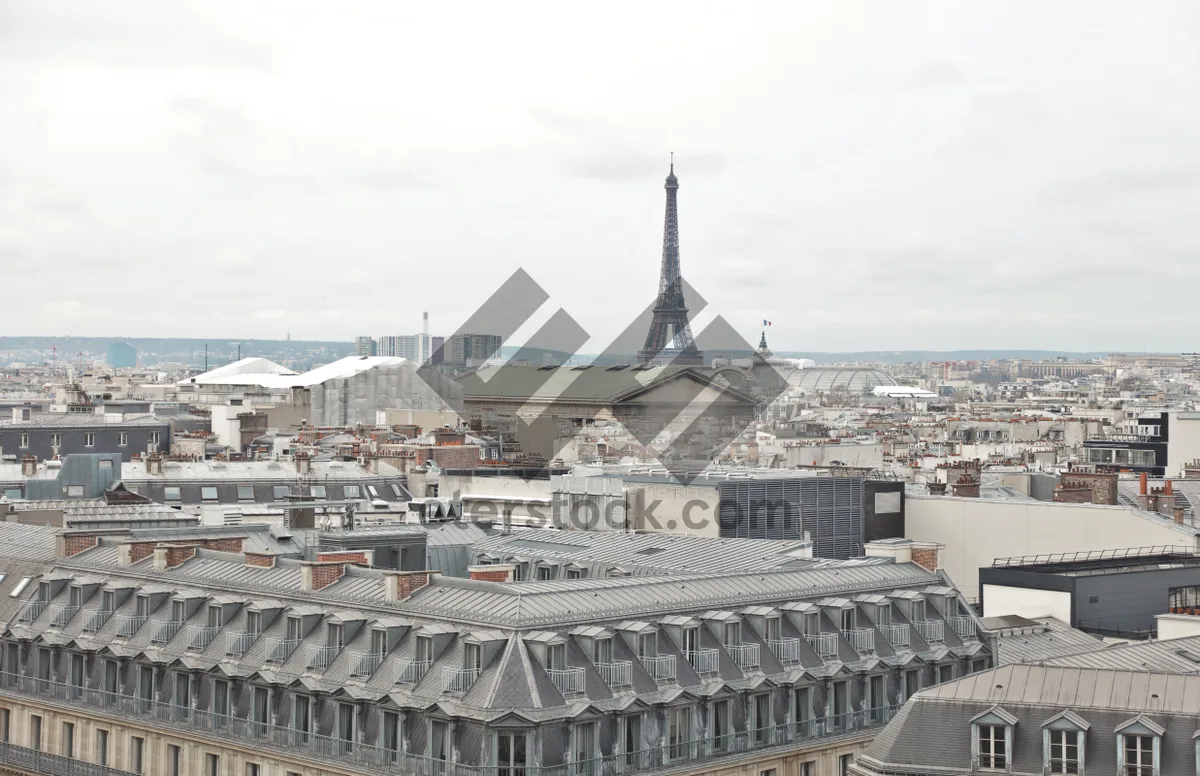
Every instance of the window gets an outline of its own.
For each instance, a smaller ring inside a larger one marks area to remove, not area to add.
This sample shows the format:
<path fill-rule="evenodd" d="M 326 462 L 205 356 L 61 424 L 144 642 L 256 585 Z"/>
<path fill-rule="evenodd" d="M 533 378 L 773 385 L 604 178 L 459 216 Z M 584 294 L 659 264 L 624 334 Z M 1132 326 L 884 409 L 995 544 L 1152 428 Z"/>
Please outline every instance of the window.
<path fill-rule="evenodd" d="M 118 446 L 128 446 L 128 432 L 118 432 Z"/>
<path fill-rule="evenodd" d="M 582 776 L 587 776 L 600 770 L 600 763 L 594 761 L 598 758 L 597 730 L 595 722 L 584 722 L 576 725 L 575 730 L 575 757 L 577 764 L 577 772 Z"/>
<path fill-rule="evenodd" d="M 463 667 L 467 669 L 481 670 L 482 662 L 481 646 L 477 644 L 468 643 L 464 645 L 464 662 Z"/>
<path fill-rule="evenodd" d="M 780 641 L 782 637 L 781 632 L 781 621 L 779 617 L 770 617 L 765 620 L 764 634 L 766 641 Z"/>
<path fill-rule="evenodd" d="M 292 727 L 296 732 L 297 743 L 304 744 L 308 742 L 311 731 L 311 702 L 309 696 L 297 695 L 295 698 Z"/>
<path fill-rule="evenodd" d="M 361 497 L 360 492 L 360 487 L 356 485 L 346 485 L 344 488 L 344 498 L 348 500 L 351 499 L 357 499 Z"/>
<path fill-rule="evenodd" d="M 816 761 L 809 761 L 800 764 L 799 776 L 816 776 Z"/>
<path fill-rule="evenodd" d="M 201 486 L 201 495 L 202 501 L 211 502 L 218 501 L 218 488 L 215 486 Z"/>
<path fill-rule="evenodd" d="M 14 588 L 10 594 L 9 593 L 10 598 L 15 598 L 21 595 L 31 580 L 31 577 L 23 577 Z"/>
<path fill-rule="evenodd" d="M 165 502 L 178 502 L 181 500 L 180 495 L 180 488 L 177 486 L 168 486 L 163 488 Z"/>
<path fill-rule="evenodd" d="M 547 647 L 547 668 L 554 670 L 566 670 L 565 645 L 561 644 L 552 644 Z"/>
<path fill-rule="evenodd" d="M 84 487 L 81 485 L 68 485 L 66 491 L 67 498 L 82 498 L 84 495 Z"/>
<path fill-rule="evenodd" d="M 831 723 L 833 730 L 839 730 L 846 728 L 849 722 L 848 715 L 848 681 L 838 681 L 833 684 L 833 719 Z"/>
<path fill-rule="evenodd" d="M 987 665 L 987 660 L 982 658 L 971 661 L 971 673 L 977 673 L 985 670 Z"/>
<path fill-rule="evenodd" d="M 537 570 L 537 575 L 538 579 L 544 581 L 553 579 L 554 568 L 547 566 L 539 566 Z"/>
<path fill-rule="evenodd" d="M 1049 770 L 1050 774 L 1080 774 L 1080 732 L 1071 730 L 1059 730 L 1053 729 L 1047 731 Z"/>
<path fill-rule="evenodd" d="M 30 715 L 30 730 L 29 734 L 30 742 L 30 748 L 36 751 L 42 751 L 42 717 L 38 715 Z"/>
<path fill-rule="evenodd" d="M 390 483 L 389 487 L 396 499 L 403 499 L 403 492 L 397 483 Z"/>
<path fill-rule="evenodd" d="M 10 743 L 11 721 L 11 713 L 9 709 L 5 708 L 0 708 L 0 742 L 5 743 Z"/>
<path fill-rule="evenodd" d="M 877 620 L 876 625 L 883 626 L 888 626 L 892 624 L 892 609 L 891 604 L 881 604 L 876 607 L 876 612 Z"/>
<path fill-rule="evenodd" d="M 220 628 L 223 624 L 223 608 L 220 604 L 209 605 L 208 610 L 207 625 L 211 627 Z"/>
<path fill-rule="evenodd" d="M 724 623 L 723 632 L 724 639 L 723 644 L 727 646 L 741 645 L 740 627 L 740 623 L 734 622 Z"/>
<path fill-rule="evenodd" d="M 84 443 L 86 447 L 95 447 L 95 432 L 87 432 L 84 436 Z"/>
<path fill-rule="evenodd" d="M 187 709 L 190 705 L 190 675 L 184 672 L 176 672 L 175 677 L 175 692 L 174 705 L 182 709 Z"/>
<path fill-rule="evenodd" d="M 978 764 L 980 768 L 1006 770 L 1008 762 L 1007 737 L 1007 727 L 1002 725 L 981 724 L 977 726 Z"/>
<path fill-rule="evenodd" d="M 433 657 L 433 641 L 431 637 L 427 636 L 418 636 L 416 646 L 416 659 L 418 663 L 427 664 L 432 663 Z"/>
<path fill-rule="evenodd" d="M 290 494 L 290 487 L 285 485 L 276 485 L 272 487 L 274 501 L 287 501 Z"/>
<path fill-rule="evenodd" d="M 811 688 L 796 688 L 794 695 L 794 717 L 797 727 L 797 736 L 811 736 L 813 732 L 812 727 L 812 711 Z"/>
<path fill-rule="evenodd" d="M 1133 735 L 1128 734 L 1120 736 L 1123 743 L 1123 758 L 1121 764 L 1121 773 L 1125 776 L 1154 776 L 1154 752 L 1156 740 L 1155 736 L 1137 734 Z"/>
<path fill-rule="evenodd" d="M 753 696 L 751 711 L 753 715 L 752 726 L 753 739 L 754 743 L 759 745 L 769 743 L 771 719 L 770 712 L 770 694 L 763 693 Z"/>
<path fill-rule="evenodd" d="M 371 646 L 370 653 L 375 655 L 386 656 L 388 652 L 387 630 L 373 629 L 371 632 Z"/>
<path fill-rule="evenodd" d="M 325 500 L 327 498 L 326 491 L 326 486 L 322 485 L 313 485 L 310 490 L 312 498 Z"/>
<path fill-rule="evenodd" d="M 206 753 L 206 776 L 220 776 L 220 760 L 219 755 L 211 753 Z"/>
<path fill-rule="evenodd" d="M 253 502 L 255 499 L 254 490 L 253 486 L 247 486 L 239 485 L 237 488 L 238 501 L 243 502 Z"/>
<path fill-rule="evenodd" d="M 638 655 L 639 659 L 657 657 L 656 634 L 652 633 L 646 633 L 638 635 Z"/>
<path fill-rule="evenodd" d="M 327 646 L 336 651 L 340 651 L 344 644 L 344 630 L 342 625 L 338 623 L 332 623 L 328 625 L 327 636 Z"/>
<path fill-rule="evenodd" d="M 690 660 L 697 661 L 700 647 L 699 644 L 699 627 L 685 627 L 682 632 L 683 638 L 683 650 L 685 654 Z"/>
<path fill-rule="evenodd" d="M 712 738 L 712 750 L 717 752 L 726 751 L 730 743 L 729 737 L 730 733 L 729 706 L 729 701 L 721 700 L 713 703 L 712 708 L 711 734 Z"/>
<path fill-rule="evenodd" d="M 377 489 L 372 485 L 367 485 L 366 490 L 369 496 L 373 499 L 380 499 Z"/>
<path fill-rule="evenodd" d="M 149 596 L 144 594 L 139 594 L 136 599 L 136 612 L 137 616 L 142 617 L 148 616 L 150 608 L 149 604 L 150 602 Z"/>
<path fill-rule="evenodd" d="M 597 664 L 608 664 L 612 663 L 612 642 L 611 638 L 599 638 L 593 641 L 593 662 Z"/>
<path fill-rule="evenodd" d="M 499 776 L 525 776 L 526 756 L 526 737 L 524 733 L 508 733 L 502 732 L 497 735 L 497 761 L 499 768 Z"/>
<path fill-rule="evenodd" d="M 953 664 L 943 664 L 938 666 L 938 684 L 952 681 L 954 678 L 954 668 Z"/>
<path fill-rule="evenodd" d="M 101 611 L 112 613 L 115 609 L 115 591 L 111 590 L 103 590 L 101 596 Z"/>
<path fill-rule="evenodd" d="M 339 703 L 337 707 L 337 736 L 341 744 L 341 752 L 346 753 L 352 752 L 355 739 L 355 706 L 351 704 Z"/>
<path fill-rule="evenodd" d="M 847 608 L 840 611 L 840 627 L 843 632 L 846 632 L 855 629 L 855 608 Z"/>
<path fill-rule="evenodd" d="M 920 669 L 910 669 L 905 672 L 904 681 L 904 700 L 912 698 L 921 688 L 920 673 Z"/>
<path fill-rule="evenodd" d="M 154 445 L 158 445 L 161 439 L 160 432 L 156 431 L 150 433 L 150 443 Z"/>
<path fill-rule="evenodd" d="M 109 734 L 107 730 L 103 729 L 96 729 L 96 764 L 106 768 L 109 764 Z"/>
<path fill-rule="evenodd" d="M 61 754 L 69 759 L 73 759 L 75 755 L 74 742 L 75 724 L 68 722 L 62 722 L 62 731 Z"/>
<path fill-rule="evenodd" d="M 246 763 L 246 767 L 245 772 L 246 776 L 260 776 L 261 770 L 259 764 L 255 763 Z"/>
<path fill-rule="evenodd" d="M 119 678 L 119 668 L 118 663 L 114 660 L 105 660 L 103 685 L 105 695 L 103 699 L 105 704 L 111 704 L 116 702 L 116 697 L 118 692 Z"/>
<path fill-rule="evenodd" d="M 181 776 L 181 750 L 178 745 L 168 744 L 168 773 L 172 776 Z"/>
<path fill-rule="evenodd" d="M 867 687 L 868 691 L 867 708 L 867 713 L 871 722 L 881 722 L 887 702 L 884 689 L 884 677 L 880 675 L 873 675 L 869 677 Z"/>
<path fill-rule="evenodd" d="M 759 776 L 777 776 L 777 770 L 773 768 L 771 769 L 766 769 L 759 772 Z"/>
<path fill-rule="evenodd" d="M 264 687 L 254 687 L 251 703 L 251 718 L 254 724 L 251 725 L 251 730 L 254 735 L 261 736 L 265 735 L 268 721 L 269 709 L 269 690 Z"/>
<path fill-rule="evenodd" d="M 299 641 L 301 638 L 301 621 L 300 617 L 288 616 L 286 626 L 286 640 L 291 641 Z"/>
<path fill-rule="evenodd" d="M 854 762 L 854 754 L 844 754 L 839 756 L 839 776 L 850 776 L 850 767 Z"/>
<path fill-rule="evenodd" d="M 61 434 L 57 433 L 51 433 L 51 446 L 56 448 L 61 446 Z"/>
<path fill-rule="evenodd" d="M 171 621 L 176 622 L 181 622 L 186 619 L 185 612 L 185 604 L 183 600 L 177 600 L 172 600 L 171 611 Z"/>
<path fill-rule="evenodd" d="M 445 764 L 448 759 L 447 749 L 448 745 L 448 725 L 445 721 L 434 720 L 430 728 L 430 756 L 434 762 L 434 769 L 436 773 L 445 773 Z"/>
<path fill-rule="evenodd" d="M 21 433 L 19 437 L 19 448 L 29 448 L 29 433 Z"/>
<path fill-rule="evenodd" d="M 1168 612 L 1173 613 L 1193 614 L 1200 609 L 1200 586 L 1170 587 L 1168 598 Z"/>
<path fill-rule="evenodd" d="M 135 736 L 130 739 L 130 769 L 132 773 L 140 775 L 144 773 L 143 769 L 144 761 L 144 738 Z"/>
<path fill-rule="evenodd" d="M 564 574 L 566 579 L 578 579 L 582 578 L 582 575 L 580 569 L 570 568 L 566 568 Z"/>
<path fill-rule="evenodd" d="M 670 760 L 682 759 L 688 756 L 691 722 L 691 709 L 687 707 L 673 707 L 668 710 L 668 755 Z"/>
<path fill-rule="evenodd" d="M 400 715 L 395 712 L 385 711 L 383 714 L 383 748 L 388 754 L 388 758 L 390 762 L 396 762 L 398 754 L 400 750 Z"/>
<path fill-rule="evenodd" d="M 262 633 L 262 613 L 256 610 L 252 610 L 247 612 L 247 631 L 256 636 Z"/>

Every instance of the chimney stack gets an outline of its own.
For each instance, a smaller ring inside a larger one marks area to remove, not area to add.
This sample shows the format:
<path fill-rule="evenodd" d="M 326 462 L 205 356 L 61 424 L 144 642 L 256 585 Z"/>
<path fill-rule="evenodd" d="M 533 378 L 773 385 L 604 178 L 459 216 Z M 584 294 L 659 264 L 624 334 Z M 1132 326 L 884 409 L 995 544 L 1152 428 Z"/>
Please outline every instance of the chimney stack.
<path fill-rule="evenodd" d="M 32 477 L 36 474 L 37 468 L 37 461 L 36 457 L 30 454 L 25 454 L 21 460 L 21 471 L 23 477 Z"/>
<path fill-rule="evenodd" d="M 146 472 L 148 476 L 158 476 L 162 474 L 162 455 L 155 452 L 150 452 L 145 459 Z"/>
<path fill-rule="evenodd" d="M 163 571 L 174 568 L 195 556 L 198 545 L 170 544 L 161 544 L 153 548 L 153 567 L 155 571 Z"/>
<path fill-rule="evenodd" d="M 340 580 L 345 573 L 346 564 L 340 561 L 330 562 L 321 562 L 305 561 L 301 563 L 302 581 L 302 589 L 306 592 L 318 591 Z"/>
<path fill-rule="evenodd" d="M 486 564 L 488 565 L 468 566 L 469 578 L 473 580 L 495 582 L 512 582 L 515 571 L 515 564 Z"/>
<path fill-rule="evenodd" d="M 413 593 L 429 584 L 434 576 L 441 573 L 440 571 L 420 570 L 422 571 L 386 571 L 385 578 L 387 589 L 387 599 L 391 601 L 401 601 L 410 597 Z"/>
<path fill-rule="evenodd" d="M 1144 496 L 1148 495 L 1148 476 L 1146 472 L 1142 472 L 1139 476 L 1139 495 Z"/>
<path fill-rule="evenodd" d="M 1170 479 L 1164 479 L 1164 489 L 1163 491 L 1164 495 L 1173 495 L 1173 481 Z"/>
<path fill-rule="evenodd" d="M 307 476 L 311 470 L 311 463 L 309 454 L 304 451 L 299 451 L 294 454 L 294 460 L 296 471 L 300 476 Z"/>

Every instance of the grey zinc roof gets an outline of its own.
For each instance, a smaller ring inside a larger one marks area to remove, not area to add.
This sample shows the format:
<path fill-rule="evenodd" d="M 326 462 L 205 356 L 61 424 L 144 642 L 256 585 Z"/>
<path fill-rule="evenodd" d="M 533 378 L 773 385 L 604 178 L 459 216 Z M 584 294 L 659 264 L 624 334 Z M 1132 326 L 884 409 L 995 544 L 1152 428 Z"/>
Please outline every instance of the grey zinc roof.
<path fill-rule="evenodd" d="M 163 419 L 152 416 L 138 416 L 115 422 L 109 421 L 106 415 L 91 413 L 34 413 L 29 421 L 13 420 L 11 416 L 0 420 L 0 428 L 34 428 L 49 427 L 66 428 L 100 426 L 116 428 L 129 427 L 160 427 L 166 429 L 169 424 Z"/>
<path fill-rule="evenodd" d="M 1052 617 L 1042 617 L 1030 619 L 1018 617 L 984 618 L 984 627 L 997 633 L 997 653 L 996 663 L 1000 665 L 1031 662 L 1103 648 L 1104 644 L 1101 640 Z"/>
<path fill-rule="evenodd" d="M 638 574 L 666 574 L 679 571 L 694 572 L 744 571 L 807 566 L 831 562 L 801 558 L 812 545 L 799 539 L 794 541 L 734 538 L 712 538 L 681 534 L 635 533 L 616 531 L 567 531 L 544 529 L 492 536 L 476 542 L 470 547 L 471 553 L 486 553 L 499 557 L 515 556 L 525 558 L 552 559 L 608 567 L 616 565 Z"/>
<path fill-rule="evenodd" d="M 1039 665 L 1048 665 L 1064 667 L 1084 667 L 1117 669 L 1122 670 L 1195 674 L 1200 673 L 1200 635 L 1170 640 L 1137 642 L 1109 646 L 1075 654 L 1057 656 L 1039 661 Z"/>
<path fill-rule="evenodd" d="M 16 523 L 0 522 L 0 557 L 32 561 L 49 561 L 56 557 L 56 530 L 46 526 L 23 525 Z"/>

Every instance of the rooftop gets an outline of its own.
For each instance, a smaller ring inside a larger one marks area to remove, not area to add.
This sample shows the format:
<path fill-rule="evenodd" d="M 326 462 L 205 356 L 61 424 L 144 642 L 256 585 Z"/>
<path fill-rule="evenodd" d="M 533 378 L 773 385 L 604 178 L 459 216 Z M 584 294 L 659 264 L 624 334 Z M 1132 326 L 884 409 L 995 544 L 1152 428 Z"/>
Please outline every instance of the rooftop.
<path fill-rule="evenodd" d="M 69 428 L 103 426 L 108 427 L 143 427 L 168 428 L 166 419 L 146 415 L 110 421 L 105 414 L 85 413 L 48 413 L 34 413 L 29 420 L 15 420 L 10 417 L 0 418 L 0 428 Z"/>
<path fill-rule="evenodd" d="M 310 387 L 330 380 L 347 378 L 378 367 L 392 367 L 410 365 L 415 369 L 418 365 L 404 358 L 350 356 L 303 373 L 298 373 L 266 359 L 258 358 L 247 358 L 193 377 L 179 381 L 177 385 L 212 385 L 255 386 L 280 390 L 295 387 Z"/>

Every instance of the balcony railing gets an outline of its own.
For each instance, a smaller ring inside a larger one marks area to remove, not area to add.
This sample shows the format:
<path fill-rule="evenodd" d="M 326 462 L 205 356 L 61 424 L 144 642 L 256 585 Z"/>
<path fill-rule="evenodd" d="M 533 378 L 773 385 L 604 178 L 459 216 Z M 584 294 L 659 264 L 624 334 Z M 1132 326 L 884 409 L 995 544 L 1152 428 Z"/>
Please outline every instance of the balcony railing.
<path fill-rule="evenodd" d="M 744 669 L 760 667 L 760 645 L 753 643 L 746 643 L 744 644 L 724 645 L 725 650 L 729 653 L 738 667 Z"/>
<path fill-rule="evenodd" d="M 65 605 L 57 604 L 46 607 L 51 616 L 50 626 L 54 627 L 62 627 L 69 623 L 78 612 L 80 607 L 76 605 Z"/>
<path fill-rule="evenodd" d="M 939 620 L 917 620 L 913 624 L 921 638 L 929 644 L 944 643 L 944 623 Z"/>
<path fill-rule="evenodd" d="M 957 635 L 964 641 L 973 641 L 978 640 L 978 635 L 975 621 L 971 616 L 949 616 L 947 620 Z"/>
<path fill-rule="evenodd" d="M 561 694 L 565 696 L 579 694 L 584 692 L 585 673 L 583 668 L 573 667 L 564 669 L 547 669 L 547 673 Z"/>
<path fill-rule="evenodd" d="M 20 622 L 32 622 L 38 619 L 49 604 L 49 601 L 40 600 L 36 600 L 29 603 L 20 614 L 19 619 Z"/>
<path fill-rule="evenodd" d="M 351 654 L 350 667 L 350 675 L 353 677 L 368 677 L 372 676 L 382 663 L 386 656 L 383 652 L 354 652 Z"/>
<path fill-rule="evenodd" d="M 874 639 L 875 634 L 873 630 L 865 629 L 850 629 L 843 632 L 854 649 L 860 653 L 866 653 L 873 652 L 875 648 Z"/>
<path fill-rule="evenodd" d="M 311 669 L 325 669 L 329 666 L 341 651 L 341 647 L 334 645 L 327 645 L 323 646 L 310 646 L 308 649 L 307 668 Z"/>
<path fill-rule="evenodd" d="M 458 763 L 371 744 L 320 735 L 310 730 L 276 726 L 266 721 L 219 714 L 145 698 L 92 689 L 71 688 L 66 684 L 0 673 L 0 694 L 39 696 L 49 703 L 92 706 L 98 715 L 129 723 L 130 714 L 154 719 L 156 725 L 218 744 L 231 739 L 243 741 L 247 745 L 286 758 L 307 758 L 329 763 L 335 769 L 409 776 L 592 776 L 628 774 L 685 766 L 709 767 L 714 760 L 735 759 L 771 747 L 793 747 L 823 740 L 841 739 L 885 726 L 894 716 L 898 706 L 886 706 L 754 729 L 715 738 L 707 737 L 552 766 L 526 765 L 508 770 Z M 130 776 L 118 771 L 0 743 L 0 765 L 7 764 L 18 770 L 57 776 Z"/>
<path fill-rule="evenodd" d="M 146 615 L 114 615 L 118 623 L 117 635 L 121 637 L 131 637 L 144 625 L 148 618 Z"/>
<path fill-rule="evenodd" d="M 828 658 L 835 657 L 839 654 L 837 634 L 823 634 L 812 634 L 806 637 L 806 639 L 815 652 L 822 658 Z"/>
<path fill-rule="evenodd" d="M 106 624 L 113 614 L 112 611 L 100 609 L 101 610 L 91 610 L 86 613 L 86 619 L 81 632 L 88 633 L 95 633 Z"/>
<path fill-rule="evenodd" d="M 276 638 L 267 640 L 267 654 L 265 660 L 269 663 L 281 664 L 287 661 L 291 656 L 300 643 L 299 639 Z"/>
<path fill-rule="evenodd" d="M 253 642 L 259 634 L 252 632 L 241 632 L 237 633 L 229 633 L 226 637 L 226 655 L 235 656 L 241 656 L 245 654 Z"/>
<path fill-rule="evenodd" d="M 673 681 L 676 677 L 676 660 L 674 655 L 661 655 L 657 656 L 648 656 L 640 659 L 645 669 L 652 679 L 659 681 Z"/>
<path fill-rule="evenodd" d="M 719 654 L 717 650 L 712 648 L 685 652 L 684 655 L 687 661 L 698 674 L 710 674 L 718 672 L 719 660 Z"/>
<path fill-rule="evenodd" d="M 176 620 L 171 620 L 160 625 L 157 631 L 150 641 L 154 644 L 164 644 L 169 642 L 178 632 L 182 628 L 183 622 Z"/>
<path fill-rule="evenodd" d="M 908 625 L 904 624 L 878 625 L 880 631 L 884 637 L 892 647 L 908 647 L 910 644 L 910 630 Z"/>
<path fill-rule="evenodd" d="M 604 682 L 610 687 L 623 687 L 632 685 L 632 665 L 630 661 L 620 661 L 612 663 L 599 663 L 595 664 Z"/>
<path fill-rule="evenodd" d="M 420 682 L 429 670 L 431 662 L 429 661 L 405 660 L 395 665 L 395 680 L 394 684 L 403 684 L 414 685 Z"/>
<path fill-rule="evenodd" d="M 799 662 L 800 658 L 800 640 L 795 638 L 787 638 L 778 640 L 769 640 L 767 643 L 772 652 L 781 663 L 790 663 Z"/>
<path fill-rule="evenodd" d="M 188 650 L 204 650 L 211 644 L 219 629 L 219 626 L 211 625 L 205 626 L 189 626 L 188 631 Z"/>
<path fill-rule="evenodd" d="M 443 672 L 443 692 L 465 693 L 479 677 L 481 671 L 476 668 L 460 668 L 444 667 Z"/>

